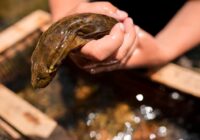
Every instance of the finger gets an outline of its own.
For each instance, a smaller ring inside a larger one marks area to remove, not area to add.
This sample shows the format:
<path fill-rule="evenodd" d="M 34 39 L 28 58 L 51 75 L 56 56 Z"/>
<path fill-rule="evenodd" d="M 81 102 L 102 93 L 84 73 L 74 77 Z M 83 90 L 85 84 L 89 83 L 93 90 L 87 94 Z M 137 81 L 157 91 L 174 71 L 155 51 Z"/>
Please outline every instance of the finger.
<path fill-rule="evenodd" d="M 136 28 L 137 38 L 137 47 L 127 60 L 125 63 L 125 64 L 127 67 L 128 68 L 135 68 L 140 67 L 144 65 L 144 59 L 145 61 L 144 54 L 142 53 L 142 49 L 144 46 L 140 43 L 147 42 L 145 41 L 141 41 L 141 39 L 142 39 L 144 35 L 142 29 L 141 30 L 139 26 L 134 27 Z"/>
<path fill-rule="evenodd" d="M 133 43 L 131 48 L 128 53 L 121 61 L 121 67 L 122 67 L 126 66 L 129 60 L 133 55 L 134 53 L 137 48 L 138 44 L 138 38 L 136 35 L 135 39 L 134 43 Z"/>
<path fill-rule="evenodd" d="M 128 13 L 122 10 L 119 10 L 119 9 L 114 13 L 107 16 L 110 16 L 120 21 L 122 21 L 126 19 L 128 17 Z"/>
<path fill-rule="evenodd" d="M 136 30 L 138 39 L 137 47 L 135 51 L 133 52 L 131 56 L 128 60 L 126 64 L 127 67 L 130 68 L 128 67 L 134 68 L 147 66 L 156 64 L 152 58 L 148 56 L 157 56 L 157 50 L 158 48 L 156 43 L 155 45 L 155 41 L 154 38 L 143 30 L 136 26 Z M 152 55 L 152 53 L 155 53 L 155 55 Z"/>
<path fill-rule="evenodd" d="M 122 45 L 124 36 L 124 25 L 121 23 L 117 23 L 113 28 L 110 33 L 110 34 L 105 36 L 102 38 L 98 40 L 95 40 L 91 41 L 84 46 L 81 50 L 82 53 L 98 60 L 101 61 L 109 57 L 110 56 Z"/>
<path fill-rule="evenodd" d="M 133 22 L 131 18 L 127 18 L 124 22 L 125 30 L 125 35 L 124 40 L 122 45 L 119 49 L 116 54 L 116 59 L 121 60 L 130 52 L 130 49 L 134 47 L 133 45 L 135 41 L 136 35 L 136 34 Z"/>
<path fill-rule="evenodd" d="M 127 58 L 127 61 L 125 65 L 126 65 L 126 68 L 135 68 L 144 66 L 145 64 L 144 59 L 145 61 L 144 54 L 143 56 L 142 52 L 140 48 L 139 48 L 135 49 L 135 50 L 129 58 L 128 60 Z"/>
<path fill-rule="evenodd" d="M 79 7 L 77 12 L 81 13 L 85 12 L 89 12 L 102 14 L 110 16 L 120 21 L 121 21 L 128 17 L 128 14 L 125 12 L 121 10 L 120 10 L 116 7 L 110 3 L 108 2 L 92 2 L 90 3 L 84 3 Z"/>
<path fill-rule="evenodd" d="M 88 72 L 92 73 L 90 74 L 95 74 L 103 72 L 107 72 L 119 69 L 120 65 L 118 64 L 112 64 L 114 65 L 107 66 L 95 67 L 88 70 Z"/>
<path fill-rule="evenodd" d="M 125 56 L 123 60 L 121 60 L 121 65 L 122 67 L 126 66 L 129 60 L 130 59 L 131 59 L 136 49 L 138 49 L 138 50 L 142 48 L 140 48 L 141 46 L 139 41 L 140 31 L 140 27 L 136 25 L 134 25 L 135 27 L 135 39 L 131 47 L 131 48 L 126 56 L 126 58 Z"/>

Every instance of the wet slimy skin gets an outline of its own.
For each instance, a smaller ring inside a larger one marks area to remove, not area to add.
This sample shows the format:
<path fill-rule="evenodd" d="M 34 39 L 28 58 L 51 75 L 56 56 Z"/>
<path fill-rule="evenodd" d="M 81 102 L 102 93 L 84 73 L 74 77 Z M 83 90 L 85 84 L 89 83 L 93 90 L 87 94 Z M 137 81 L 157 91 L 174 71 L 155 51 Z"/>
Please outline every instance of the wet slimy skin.
<path fill-rule="evenodd" d="M 87 66 L 83 69 L 93 72 L 92 69 L 97 67 L 109 68 L 105 66 L 108 66 L 119 62 L 113 60 L 109 61 L 104 61 L 100 62 L 90 61 L 82 56 L 78 50 L 91 40 L 98 39 L 108 34 L 112 28 L 117 22 L 114 18 L 99 14 L 87 13 L 82 14 L 78 14 L 69 16 L 62 19 L 52 25 L 47 31 L 42 34 L 34 51 L 32 55 L 31 62 L 31 83 L 34 88 L 42 88 L 47 86 L 51 81 L 55 75 L 63 61 L 67 56 L 71 54 L 71 57 L 74 62 L 79 61 L 82 63 L 87 63 Z"/>

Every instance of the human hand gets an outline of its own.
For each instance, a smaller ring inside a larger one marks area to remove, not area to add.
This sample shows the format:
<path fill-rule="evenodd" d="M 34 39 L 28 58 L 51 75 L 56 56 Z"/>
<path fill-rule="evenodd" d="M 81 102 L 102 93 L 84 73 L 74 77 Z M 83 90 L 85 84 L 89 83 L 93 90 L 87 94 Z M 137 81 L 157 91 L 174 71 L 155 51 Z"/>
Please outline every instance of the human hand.
<path fill-rule="evenodd" d="M 169 47 L 166 47 L 162 46 L 160 42 L 154 37 L 137 26 L 136 25 L 136 29 L 138 40 L 137 45 L 135 50 L 130 57 L 124 67 L 125 68 L 133 68 L 150 67 L 157 66 L 165 64 L 175 58 L 172 52 L 174 50 Z"/>
<path fill-rule="evenodd" d="M 70 1 L 67 3 L 66 1 L 62 1 L 62 3 L 60 4 L 56 2 L 58 1 L 51 0 L 50 3 L 52 14 L 53 21 L 56 21 L 63 17 L 73 14 L 82 13 L 97 13 L 102 14 L 113 17 L 114 18 L 120 21 L 121 21 L 128 17 L 128 14 L 125 12 L 121 10 L 120 10 L 116 7 L 110 3 L 108 2 L 80 2 L 77 4 L 76 5 L 76 1 L 72 2 Z M 72 5 L 73 8 L 72 9 L 70 5 Z M 73 6 L 74 5 L 76 6 Z"/>
<path fill-rule="evenodd" d="M 197 19 L 198 14 L 192 14 L 191 9 L 198 11 L 195 13 L 199 13 L 198 4 L 194 3 L 190 3 L 185 5 L 177 16 L 171 22 L 159 35 L 159 37 L 154 38 L 154 37 L 142 30 L 138 31 L 134 41 L 135 42 L 132 48 L 134 51 L 123 65 L 120 65 L 120 68 L 126 68 L 147 67 L 163 64 L 172 60 L 178 56 L 182 54 L 194 46 L 199 42 L 199 32 L 198 27 L 199 23 Z M 49 0 L 51 4 L 51 9 L 58 9 L 56 10 L 52 10 L 54 21 L 59 19 L 70 14 L 83 12 L 87 12 L 100 13 L 108 15 L 114 17 L 123 23 L 123 25 L 128 16 L 123 12 L 119 12 L 117 8 L 111 4 L 106 2 L 84 3 L 79 3 L 88 0 Z M 119 26 L 115 28 L 119 34 L 115 34 L 114 28 L 110 34 L 116 35 L 116 38 L 121 38 L 118 40 L 124 40 L 124 36 L 125 32 L 120 31 Z M 95 51 L 85 49 L 86 45 L 82 50 L 83 53 L 93 56 L 98 59 L 99 58 L 103 58 L 98 53 L 94 55 Z M 104 44 L 106 46 L 107 42 L 101 42 L 103 46 L 100 46 L 99 51 L 103 48 Z M 189 20 L 185 21 L 185 15 Z M 188 24 L 179 24 L 184 22 Z M 117 52 L 112 55 L 116 56 Z M 53 12 L 57 10 L 59 12 Z M 122 48 L 119 45 L 118 48 Z M 55 5 L 59 4 L 59 6 Z"/>
<path fill-rule="evenodd" d="M 136 35 L 135 31 L 135 27 L 131 18 L 128 18 L 128 14 L 125 12 L 120 10 L 108 2 L 93 2 L 91 3 L 87 2 L 84 2 L 80 3 L 69 12 L 66 14 L 69 15 L 77 13 L 97 13 L 102 14 L 113 17 L 119 21 L 113 28 L 110 33 L 110 34 L 98 40 L 94 40 L 86 44 L 81 50 L 82 53 L 86 56 L 99 61 L 103 61 L 112 56 L 112 58 L 120 62 L 114 67 L 100 68 L 98 68 L 98 72 L 111 70 L 120 68 L 124 65 L 134 50 L 137 38 Z M 61 15 L 60 15 L 56 17 L 61 17 Z M 63 13 L 62 17 L 63 15 L 64 17 L 64 11 Z"/>
<path fill-rule="evenodd" d="M 93 68 L 94 73 L 96 73 L 104 71 L 110 71 L 116 69 L 126 69 L 135 68 L 148 67 L 159 66 L 168 62 L 174 59 L 172 51 L 174 50 L 169 47 L 166 47 L 162 46 L 156 38 L 146 32 L 136 25 L 134 25 L 135 27 L 136 32 L 133 44 L 132 45 L 128 45 L 126 46 L 131 46 L 128 51 L 127 49 L 126 51 L 127 55 L 125 55 L 125 50 L 124 50 L 122 51 L 123 48 L 124 47 L 120 47 L 113 57 L 120 61 L 116 65 L 108 67 Z M 110 56 L 112 51 L 110 50 L 106 50 L 106 45 L 104 51 L 102 47 L 96 46 L 97 51 L 93 48 L 95 44 L 92 44 L 93 42 L 89 42 L 83 49 L 82 47 L 82 52 L 84 52 L 84 49 L 89 46 L 91 47 L 89 53 L 91 53 L 91 49 L 93 52 L 92 57 L 96 56 L 98 60 L 104 60 L 105 56 Z M 130 27 L 128 27 L 128 24 L 124 22 L 125 27 L 127 30 L 127 32 L 133 33 L 134 28 Z M 101 46 L 105 37 L 101 39 L 94 42 Z M 113 44 L 116 43 L 117 45 L 117 41 L 113 41 L 111 45 L 118 46 Z M 107 47 L 109 48 L 114 50 L 114 48 Z M 132 30 L 128 30 L 128 29 L 132 28 Z M 105 40 L 104 42 L 109 42 Z M 125 40 L 123 41 L 127 43 Z M 120 50 L 121 48 L 122 53 Z M 116 34 L 118 33 L 113 33 Z"/>
<path fill-rule="evenodd" d="M 128 18 L 126 14 L 118 9 L 114 6 L 109 3 L 105 2 L 95 2 L 93 3 L 83 3 L 78 6 L 74 12 L 80 13 L 85 12 L 92 12 L 96 13 L 105 14 L 113 17 L 122 22 L 117 24 L 116 24 L 111 31 L 110 34 L 98 40 L 94 40 L 85 45 L 81 50 L 82 53 L 95 59 L 102 61 L 112 56 L 112 59 L 118 60 L 120 62 L 114 66 L 108 67 L 97 68 L 93 71 L 99 72 L 104 71 L 109 71 L 115 69 L 122 69 L 142 67 L 149 67 L 164 64 L 172 59 L 169 54 L 169 50 L 165 47 L 165 48 L 161 47 L 161 46 L 155 38 L 148 33 L 133 24 L 132 19 Z M 135 29 L 137 29 L 137 34 L 135 30 Z"/>
<path fill-rule="evenodd" d="M 134 50 L 136 44 L 136 38 L 135 27 L 131 18 L 128 18 L 128 14 L 118 9 L 114 6 L 109 3 L 105 2 L 96 2 L 92 3 L 83 3 L 78 6 L 73 12 L 77 13 L 90 12 L 104 14 L 115 18 L 120 22 L 114 26 L 109 35 L 107 35 L 102 38 L 98 40 L 94 40 L 86 44 L 81 50 L 81 51 L 84 55 L 89 56 L 89 57 L 99 61 L 103 61 L 111 57 L 119 62 L 117 65 L 113 66 L 102 67 L 94 68 L 92 69 L 96 72 L 106 71 L 110 71 L 114 69 L 118 69 L 122 67 L 126 62 L 127 61 Z"/>
<path fill-rule="evenodd" d="M 111 71 L 115 69 L 119 69 L 127 66 L 125 66 L 131 55 L 135 49 L 137 42 L 137 37 L 135 31 L 135 27 L 131 18 L 127 18 L 121 23 L 116 24 L 112 29 L 109 35 L 107 35 L 102 38 L 97 40 L 93 40 L 88 43 L 83 47 L 82 46 L 81 52 L 86 56 L 94 60 L 99 61 L 99 63 L 109 63 L 113 61 L 117 62 L 117 63 L 109 65 L 104 65 L 96 67 L 91 67 L 91 70 L 88 70 L 92 73 L 98 73 L 104 71 Z M 84 67 L 89 68 L 86 66 L 82 66 L 84 69 Z"/>

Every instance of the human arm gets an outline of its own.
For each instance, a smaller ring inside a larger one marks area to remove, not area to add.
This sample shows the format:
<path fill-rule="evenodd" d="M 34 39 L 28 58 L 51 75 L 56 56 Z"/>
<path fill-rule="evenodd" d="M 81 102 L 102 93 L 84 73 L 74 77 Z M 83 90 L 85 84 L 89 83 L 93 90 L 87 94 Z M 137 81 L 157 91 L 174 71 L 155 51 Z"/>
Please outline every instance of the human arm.
<path fill-rule="evenodd" d="M 192 48 L 200 42 L 200 1 L 194 1 L 189 1 L 185 3 L 185 4 L 178 12 L 170 21 L 163 30 L 162 30 L 154 37 L 149 34 L 141 29 L 137 28 L 137 37 L 138 42 L 133 45 L 132 49 L 134 49 L 136 45 L 137 47 L 131 55 L 126 62 L 123 62 L 122 68 L 148 67 L 164 64 L 174 59 Z M 83 54 L 89 55 L 100 60 L 102 60 L 106 58 L 115 51 L 107 49 L 107 53 L 101 54 L 103 53 L 98 53 L 90 47 L 95 46 L 95 42 L 88 44 L 82 49 Z M 110 46 L 100 47 L 98 48 L 98 52 L 105 52 L 105 48 L 108 48 L 114 46 L 120 50 L 120 42 L 117 46 L 116 44 Z M 106 44 L 104 40 L 97 44 Z M 123 36 L 118 36 L 119 41 Z M 124 53 L 118 52 L 119 55 Z M 121 57 L 116 57 L 121 60 Z"/>
<path fill-rule="evenodd" d="M 163 29 L 154 37 L 142 30 L 139 31 L 138 34 L 139 41 L 138 46 L 136 50 L 132 55 L 127 63 L 126 68 L 145 67 L 150 67 L 159 65 L 164 64 L 172 60 L 181 55 L 187 51 L 191 49 L 200 43 L 200 1 L 195 0 L 193 1 L 188 1 L 169 22 L 164 29 Z"/>

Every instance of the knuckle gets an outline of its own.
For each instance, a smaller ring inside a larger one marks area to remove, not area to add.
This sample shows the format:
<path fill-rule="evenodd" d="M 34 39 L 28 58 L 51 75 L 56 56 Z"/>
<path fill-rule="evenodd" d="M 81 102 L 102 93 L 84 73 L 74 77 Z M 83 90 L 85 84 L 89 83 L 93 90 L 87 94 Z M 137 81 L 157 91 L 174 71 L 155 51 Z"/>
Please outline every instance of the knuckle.
<path fill-rule="evenodd" d="M 103 2 L 104 5 L 108 7 L 115 7 L 109 2 Z"/>
<path fill-rule="evenodd" d="M 110 11 L 112 13 L 116 12 L 117 9 L 112 3 L 108 2 L 103 2 L 102 5 L 104 8 L 105 9 L 108 11 Z"/>

